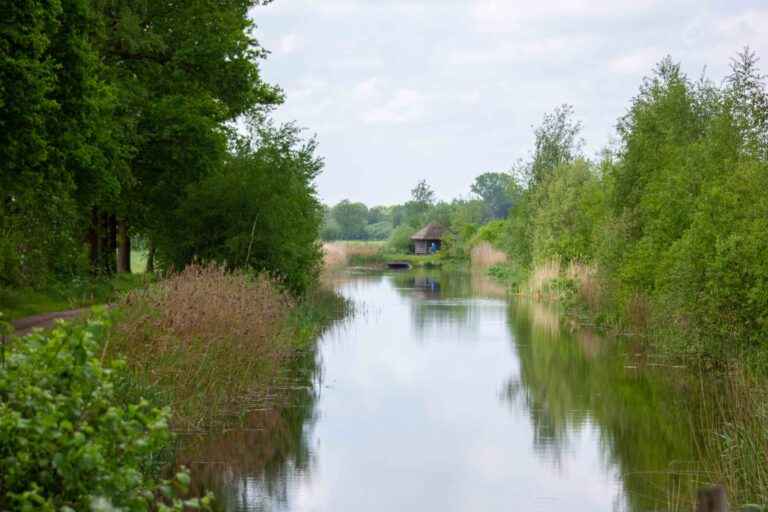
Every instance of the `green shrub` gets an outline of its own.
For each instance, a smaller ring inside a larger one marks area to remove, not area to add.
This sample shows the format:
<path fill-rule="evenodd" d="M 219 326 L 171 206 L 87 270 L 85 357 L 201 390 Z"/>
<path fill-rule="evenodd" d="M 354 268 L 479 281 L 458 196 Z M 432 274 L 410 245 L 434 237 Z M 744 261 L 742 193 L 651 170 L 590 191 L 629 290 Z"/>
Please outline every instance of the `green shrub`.
<path fill-rule="evenodd" d="M 160 458 L 171 442 L 172 435 L 167 426 L 169 411 L 153 408 L 146 402 L 123 405 L 115 403 L 115 388 L 121 383 L 116 371 L 123 363 L 115 360 L 108 369 L 96 357 L 98 341 L 106 330 L 105 317 L 98 316 L 84 324 L 59 323 L 49 334 L 38 331 L 14 342 L 9 353 L 4 343 L 0 379 L 0 510 L 181 510 L 185 507 L 208 509 L 212 498 L 184 500 L 180 498 L 188 489 L 189 475 L 184 471 L 167 481 L 157 479 Z"/>
<path fill-rule="evenodd" d="M 416 229 L 409 225 L 403 224 L 393 230 L 387 243 L 387 250 L 392 252 L 405 254 L 414 252 L 414 243 L 410 238 L 416 231 Z"/>

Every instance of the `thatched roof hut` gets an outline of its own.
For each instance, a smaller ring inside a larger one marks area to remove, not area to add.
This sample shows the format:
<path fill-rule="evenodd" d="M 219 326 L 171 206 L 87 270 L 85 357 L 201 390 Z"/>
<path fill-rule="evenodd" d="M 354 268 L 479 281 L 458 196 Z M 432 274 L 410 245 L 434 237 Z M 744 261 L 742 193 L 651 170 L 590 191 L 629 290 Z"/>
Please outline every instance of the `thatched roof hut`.
<path fill-rule="evenodd" d="M 441 248 L 441 241 L 448 233 L 448 229 L 437 221 L 431 221 L 410 237 L 415 243 L 415 254 L 426 254 L 429 252 L 439 251 Z"/>

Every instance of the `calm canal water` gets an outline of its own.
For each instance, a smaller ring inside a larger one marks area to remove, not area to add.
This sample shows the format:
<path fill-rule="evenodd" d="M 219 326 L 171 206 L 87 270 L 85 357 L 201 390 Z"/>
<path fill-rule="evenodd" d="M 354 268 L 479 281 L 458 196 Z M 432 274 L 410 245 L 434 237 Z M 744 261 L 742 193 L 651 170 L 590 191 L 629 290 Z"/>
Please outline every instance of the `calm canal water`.
<path fill-rule="evenodd" d="M 572 511 L 657 510 L 672 508 L 667 495 L 694 496 L 684 475 L 695 458 L 696 430 L 689 419 L 696 416 L 691 400 L 701 386 L 689 371 L 642 354 L 640 343 L 625 339 L 602 338 L 550 306 L 507 297 L 504 290 L 483 276 L 442 273 L 351 272 L 340 279 L 340 291 L 355 301 L 360 312 L 327 332 L 318 343 L 317 352 L 298 364 L 303 378 L 291 388 L 283 406 L 248 415 L 245 427 L 190 442 L 181 457 L 198 478 L 197 485 L 215 491 L 223 510 L 288 512 L 566 510 Z"/>

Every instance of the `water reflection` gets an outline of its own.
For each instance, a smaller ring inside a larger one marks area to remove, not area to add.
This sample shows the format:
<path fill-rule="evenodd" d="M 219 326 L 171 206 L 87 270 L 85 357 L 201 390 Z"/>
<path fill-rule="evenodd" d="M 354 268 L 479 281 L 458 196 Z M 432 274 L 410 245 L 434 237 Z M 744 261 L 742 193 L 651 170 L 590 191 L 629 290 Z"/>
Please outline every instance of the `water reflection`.
<path fill-rule="evenodd" d="M 225 510 L 337 511 L 342 510 L 387 511 L 394 510 L 637 510 L 668 509 L 667 491 L 676 486 L 684 496 L 693 496 L 692 479 L 682 476 L 695 458 L 696 433 L 692 434 L 690 397 L 700 382 L 687 372 L 665 366 L 644 355 L 638 343 L 601 337 L 553 306 L 507 298 L 506 290 L 483 276 L 434 272 L 359 272 L 335 277 L 342 292 L 367 307 L 344 328 L 335 328 L 320 340 L 318 351 L 297 362 L 302 376 L 280 406 L 248 415 L 244 428 L 188 442 L 181 458 L 198 474 L 197 486 L 215 490 Z"/>
<path fill-rule="evenodd" d="M 541 455 L 558 465 L 569 453 L 574 438 L 587 429 L 599 429 L 600 449 L 607 468 L 613 466 L 621 477 L 628 508 L 632 510 L 664 509 L 677 504 L 668 502 L 667 494 L 674 490 L 686 497 L 694 497 L 696 482 L 691 476 L 696 455 L 696 433 L 691 431 L 695 396 L 701 382 L 697 377 L 674 367 L 650 363 L 637 342 L 600 338 L 581 326 L 570 323 L 552 308 L 535 302 L 513 301 L 510 305 L 510 325 L 516 337 L 515 350 L 520 362 L 520 373 L 508 381 L 505 398 L 515 410 L 523 402 L 535 429 L 534 444 Z"/>
<path fill-rule="evenodd" d="M 479 328 L 479 311 L 485 314 L 496 308 L 500 318 L 507 314 L 500 309 L 502 305 L 497 299 L 506 297 L 507 289 L 495 283 L 487 276 L 476 273 L 464 272 L 462 273 L 418 270 L 405 273 L 393 273 L 387 276 L 402 299 L 410 305 L 410 319 L 414 329 L 421 339 L 426 335 L 432 334 L 436 336 L 460 336 L 468 340 L 474 339 L 473 333 Z M 482 301 L 486 297 L 494 299 L 490 301 Z"/>
<path fill-rule="evenodd" d="M 297 379 L 285 384 L 284 389 L 275 390 L 280 394 L 261 410 L 250 411 L 236 427 L 223 432 L 183 438 L 178 463 L 190 467 L 195 478 L 192 491 L 197 494 L 212 489 L 217 495 L 217 505 L 221 510 L 254 511 L 290 510 L 290 482 L 310 479 L 315 460 L 310 445 L 311 434 L 317 419 L 317 402 L 322 388 L 321 365 L 315 348 L 297 358 L 293 365 Z"/>

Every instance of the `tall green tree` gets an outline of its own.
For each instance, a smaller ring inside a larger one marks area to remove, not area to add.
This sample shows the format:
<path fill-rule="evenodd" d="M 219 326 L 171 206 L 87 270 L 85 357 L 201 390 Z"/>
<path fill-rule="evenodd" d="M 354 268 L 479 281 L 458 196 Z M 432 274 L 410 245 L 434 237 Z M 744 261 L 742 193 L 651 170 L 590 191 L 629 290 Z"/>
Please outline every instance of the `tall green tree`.
<path fill-rule="evenodd" d="M 193 0 L 179 5 L 145 0 L 118 0 L 107 5 L 106 14 L 111 30 L 103 52 L 121 99 L 122 110 L 116 122 L 135 151 L 131 166 L 133 186 L 122 198 L 121 213 L 153 240 L 168 229 L 170 214 L 184 198 L 187 187 L 221 168 L 226 157 L 230 122 L 250 110 L 279 103 L 281 96 L 279 89 L 262 82 L 257 61 L 266 55 L 253 36 L 253 23 L 247 14 L 253 2 L 246 0 L 224 0 L 213 3 L 207 0 Z"/>
<path fill-rule="evenodd" d="M 529 188 L 536 188 L 560 165 L 571 163 L 579 156 L 584 144 L 583 140 L 580 136 L 581 122 L 574 119 L 574 111 L 572 106 L 564 104 L 551 113 L 545 114 L 540 125 L 534 129 L 535 141 L 535 147 L 532 159 L 525 172 L 529 183 Z"/>
<path fill-rule="evenodd" d="M 426 181 L 421 179 L 411 191 L 411 199 L 405 204 L 407 219 L 408 223 L 414 225 L 423 224 L 426 220 L 426 216 L 431 207 L 433 207 L 436 201 L 436 197 L 434 191 Z"/>
<path fill-rule="evenodd" d="M 4 8 L 4 15 L 0 25 L 0 78 L 3 84 L 0 102 L 0 166 L 0 221 L 4 234 L 0 249 L 0 264 L 5 278 L 18 284 L 43 284 L 53 279 L 61 279 L 78 271 L 83 235 L 92 204 L 116 196 L 120 179 L 115 162 L 121 159 L 120 147 L 113 143 L 109 123 L 115 103 L 111 90 L 105 82 L 97 46 L 104 32 L 99 15 L 86 0 L 59 0 L 48 2 L 12 2 Z"/>
<path fill-rule="evenodd" d="M 356 240 L 365 239 L 367 235 L 366 230 L 368 223 L 368 208 L 362 203 L 353 203 L 348 200 L 343 200 L 332 208 L 331 214 L 335 223 L 339 230 L 339 238 L 346 240 Z"/>
<path fill-rule="evenodd" d="M 472 192 L 478 196 L 483 200 L 487 212 L 488 218 L 494 220 L 506 218 L 513 200 L 512 196 L 516 191 L 515 182 L 509 174 L 489 172 L 477 176 L 470 188 Z"/>

